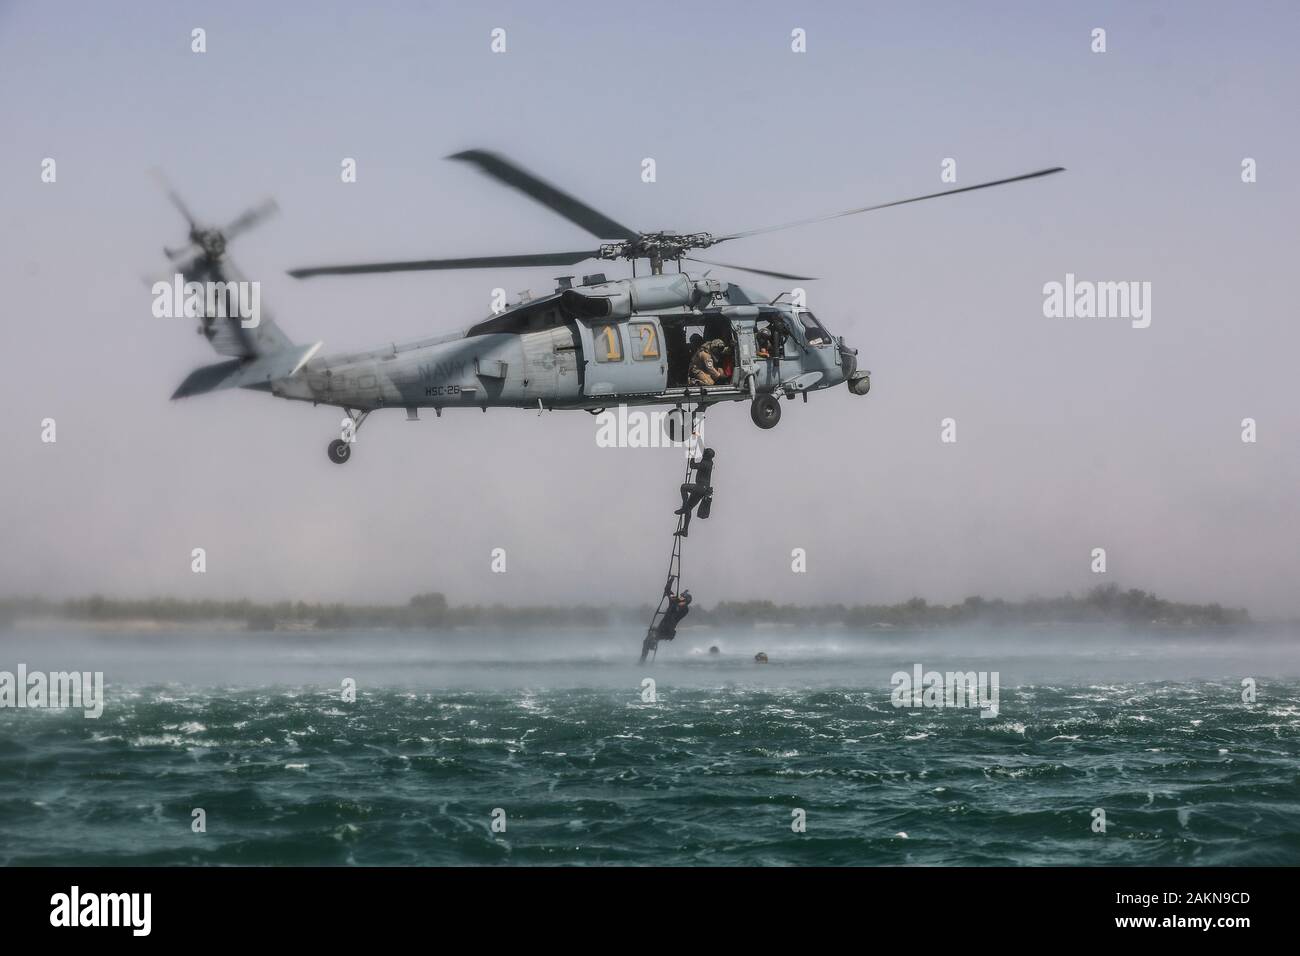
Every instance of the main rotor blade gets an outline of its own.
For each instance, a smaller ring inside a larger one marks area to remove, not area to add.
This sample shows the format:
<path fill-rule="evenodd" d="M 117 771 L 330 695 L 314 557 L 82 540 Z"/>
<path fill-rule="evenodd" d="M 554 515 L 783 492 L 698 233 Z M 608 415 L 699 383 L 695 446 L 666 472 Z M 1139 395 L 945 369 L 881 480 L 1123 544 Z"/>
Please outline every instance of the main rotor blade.
<path fill-rule="evenodd" d="M 1064 171 L 1064 167 L 1054 167 L 1012 177 L 938 192 L 920 196 L 853 209 L 837 213 L 739 232 L 715 238 L 714 243 L 780 230 L 797 226 L 816 223 L 905 204 L 1036 178 Z"/>
<path fill-rule="evenodd" d="M 816 277 L 800 276 L 781 272 L 728 264 L 686 256 L 681 257 L 692 262 L 728 269 L 748 272 L 771 277 L 801 281 L 816 281 Z"/>
<path fill-rule="evenodd" d="M 279 208 L 275 200 L 268 198 L 258 205 L 247 210 L 227 225 L 221 232 L 227 241 L 232 239 L 239 234 L 278 212 Z"/>
<path fill-rule="evenodd" d="M 542 180 L 503 156 L 488 151 L 473 149 L 454 154 L 446 158 L 468 162 L 476 166 L 484 173 L 522 192 L 600 239 L 636 239 L 639 234 L 593 209 L 571 195 Z"/>
<path fill-rule="evenodd" d="M 165 246 L 163 250 L 169 260 L 175 262 L 180 260 L 194 257 L 202 253 L 202 249 L 195 243 L 191 242 L 180 248 L 174 249 Z"/>
<path fill-rule="evenodd" d="M 149 170 L 150 175 L 166 194 L 168 198 L 181 214 L 193 231 L 198 228 L 197 221 L 178 194 L 166 176 L 160 168 L 154 167 Z"/>
<path fill-rule="evenodd" d="M 289 275 L 299 279 L 322 275 L 360 274 L 411 271 L 570 265 L 597 257 L 598 251 L 575 251 L 555 253 L 406 261 L 299 268 L 287 271 Z"/>

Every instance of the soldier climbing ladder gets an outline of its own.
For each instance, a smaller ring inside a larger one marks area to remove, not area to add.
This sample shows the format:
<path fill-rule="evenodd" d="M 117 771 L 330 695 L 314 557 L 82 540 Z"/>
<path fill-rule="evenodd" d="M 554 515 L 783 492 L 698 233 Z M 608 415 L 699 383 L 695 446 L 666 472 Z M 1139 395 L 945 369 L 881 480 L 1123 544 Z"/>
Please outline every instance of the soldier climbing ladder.
<path fill-rule="evenodd" d="M 666 579 L 659 603 L 653 614 L 643 642 L 640 663 L 645 663 L 648 656 L 652 660 L 657 657 L 657 647 L 660 640 L 673 640 L 676 622 L 684 616 L 691 600 L 689 589 L 678 591 L 682 578 L 682 543 L 685 537 L 681 533 L 689 519 L 689 514 L 678 514 Z M 703 417 L 703 408 L 692 412 L 688 404 L 687 408 L 692 426 L 683 484 L 690 482 L 693 459 L 691 454 L 698 445 L 697 434 L 697 421 Z M 710 497 L 706 497 L 700 504 L 698 517 L 707 518 Z M 666 633 L 660 633 L 665 620 L 669 618 Z"/>

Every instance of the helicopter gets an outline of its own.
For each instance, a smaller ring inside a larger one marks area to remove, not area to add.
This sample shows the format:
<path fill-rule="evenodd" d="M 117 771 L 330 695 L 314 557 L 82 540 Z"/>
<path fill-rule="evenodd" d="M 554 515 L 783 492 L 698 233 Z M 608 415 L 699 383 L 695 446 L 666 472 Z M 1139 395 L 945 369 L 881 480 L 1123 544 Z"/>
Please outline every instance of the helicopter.
<path fill-rule="evenodd" d="M 462 331 L 364 350 L 318 357 L 322 344 L 294 344 L 268 316 L 251 326 L 210 307 L 200 314 L 200 331 L 227 360 L 195 370 L 178 386 L 173 399 L 234 387 L 267 391 L 276 397 L 342 408 L 347 413 L 343 436 L 328 443 L 328 459 L 340 465 L 350 460 L 353 438 L 371 412 L 385 407 L 405 408 L 408 419 L 418 420 L 420 409 L 509 407 L 602 412 L 610 405 L 671 405 L 698 415 L 719 402 L 749 401 L 753 423 L 767 430 L 779 424 L 780 400 L 844 384 L 852 394 L 862 396 L 870 391 L 870 372 L 859 367 L 858 351 L 833 335 L 792 289 L 772 298 L 733 282 L 711 277 L 714 268 L 797 282 L 813 277 L 701 259 L 687 253 L 750 236 L 1055 174 L 1059 167 L 766 227 L 726 234 L 633 231 L 498 153 L 475 148 L 449 156 L 540 203 L 601 241 L 596 247 L 573 251 L 317 266 L 288 270 L 294 278 L 435 270 L 574 266 L 590 260 L 631 262 L 632 277 L 608 279 L 604 273 L 558 276 L 553 292 L 538 296 L 526 294 Z M 186 247 L 164 250 L 186 281 L 228 283 L 242 280 L 226 253 L 229 240 L 277 211 L 272 201 L 252 208 L 223 229 L 201 227 L 172 188 L 167 195 L 191 226 Z M 727 357 L 714 384 L 704 385 L 689 370 L 699 344 L 721 340 Z M 698 277 L 682 270 L 682 261 L 711 267 Z M 648 261 L 649 274 L 637 275 L 637 261 Z"/>

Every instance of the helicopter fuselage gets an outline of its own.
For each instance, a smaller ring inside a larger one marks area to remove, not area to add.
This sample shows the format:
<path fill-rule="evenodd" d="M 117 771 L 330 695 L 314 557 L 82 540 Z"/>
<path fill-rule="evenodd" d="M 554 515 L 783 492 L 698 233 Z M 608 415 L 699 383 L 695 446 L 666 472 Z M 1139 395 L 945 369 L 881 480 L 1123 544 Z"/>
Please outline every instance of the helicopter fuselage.
<path fill-rule="evenodd" d="M 850 382 L 857 394 L 866 394 L 866 373 L 857 370 L 856 352 L 828 334 L 812 313 L 787 302 L 768 303 L 738 286 L 679 273 L 591 283 L 575 288 L 564 284 L 551 295 L 522 301 L 460 333 L 357 352 L 315 357 L 296 375 L 270 383 L 269 390 L 277 396 L 369 412 L 380 408 L 431 409 L 505 407 L 597 410 L 613 405 L 709 404 L 754 399 L 761 395 L 791 396 Z M 690 381 L 688 371 L 696 334 L 703 341 L 723 339 L 733 359 L 725 377 L 707 388 Z M 758 332 L 778 317 L 785 332 L 778 354 L 761 354 Z"/>

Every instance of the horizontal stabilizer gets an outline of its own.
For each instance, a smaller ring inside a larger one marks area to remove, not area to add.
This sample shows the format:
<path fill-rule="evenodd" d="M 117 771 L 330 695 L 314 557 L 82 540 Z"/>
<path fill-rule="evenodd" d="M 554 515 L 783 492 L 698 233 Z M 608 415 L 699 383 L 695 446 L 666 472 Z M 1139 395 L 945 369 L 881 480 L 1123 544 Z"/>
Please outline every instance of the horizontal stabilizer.
<path fill-rule="evenodd" d="M 294 375 L 305 365 L 321 346 L 321 341 L 311 345 L 295 346 L 247 359 L 235 359 L 202 367 L 192 372 L 177 389 L 172 398 L 181 398 L 227 388 L 244 387 L 257 388 Z"/>

